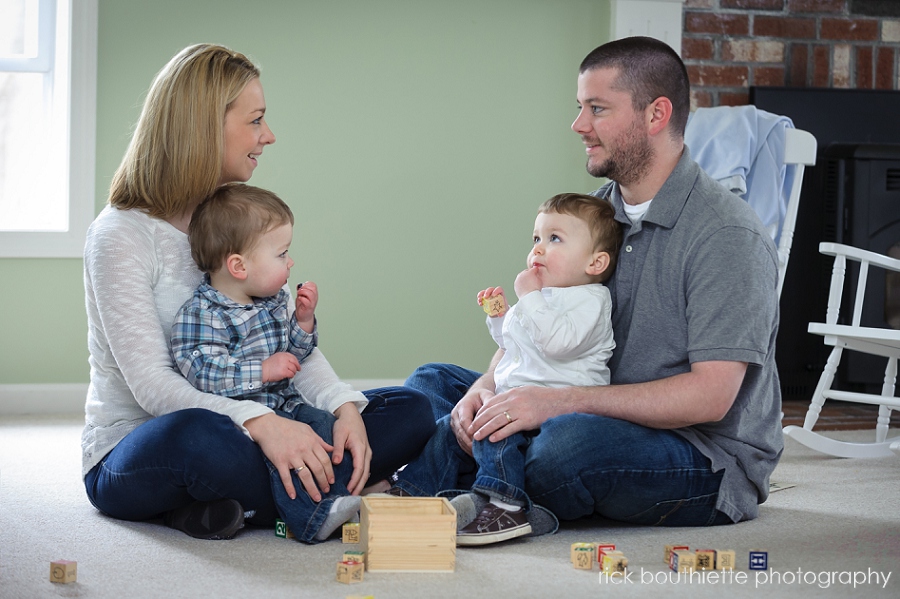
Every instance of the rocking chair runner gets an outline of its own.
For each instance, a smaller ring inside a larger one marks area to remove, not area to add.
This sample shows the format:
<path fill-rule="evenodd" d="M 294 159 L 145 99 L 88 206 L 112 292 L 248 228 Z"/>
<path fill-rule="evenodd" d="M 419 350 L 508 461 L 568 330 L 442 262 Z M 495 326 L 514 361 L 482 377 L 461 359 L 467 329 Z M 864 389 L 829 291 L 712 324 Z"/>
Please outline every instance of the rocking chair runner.
<path fill-rule="evenodd" d="M 860 326 L 866 286 L 870 265 L 892 272 L 900 273 L 900 260 L 872 252 L 836 243 L 821 243 L 819 249 L 820 253 L 835 256 L 825 323 L 809 323 L 809 333 L 823 336 L 825 344 L 833 347 L 814 393 L 803 427 L 788 426 L 783 429 L 786 435 L 813 449 L 833 456 L 861 458 L 892 456 L 893 452 L 900 452 L 900 436 L 887 438 L 892 409 L 900 409 L 900 398 L 894 396 L 900 347 L 900 330 Z M 879 405 L 874 442 L 864 443 L 850 443 L 835 440 L 812 431 L 826 399 Z M 844 349 L 885 357 L 887 361 L 881 394 L 842 391 L 831 388 Z M 859 262 L 860 267 L 850 324 L 838 324 L 843 292 L 847 260 Z"/>

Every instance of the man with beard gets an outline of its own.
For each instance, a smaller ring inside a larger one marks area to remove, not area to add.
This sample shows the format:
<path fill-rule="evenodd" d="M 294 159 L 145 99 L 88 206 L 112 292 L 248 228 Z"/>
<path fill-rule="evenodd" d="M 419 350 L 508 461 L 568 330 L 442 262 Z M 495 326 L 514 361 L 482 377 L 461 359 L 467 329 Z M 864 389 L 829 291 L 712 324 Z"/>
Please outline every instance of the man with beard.
<path fill-rule="evenodd" d="M 424 365 L 407 382 L 430 395 L 437 417 L 447 414 L 461 449 L 470 453 L 472 438 L 499 441 L 519 431 L 532 431 L 526 457 L 526 493 L 563 520 L 595 515 L 635 524 L 681 526 L 724 524 L 755 518 L 768 493 L 769 476 L 781 454 L 780 393 L 774 355 L 778 319 L 776 250 L 773 243 L 748 205 L 707 176 L 692 159 L 683 139 L 690 104 L 688 75 L 681 59 L 665 43 L 649 38 L 629 38 L 604 44 L 590 53 L 581 65 L 577 89 L 579 113 L 572 126 L 586 145 L 588 172 L 612 180 L 593 194 L 610 199 L 625 232 L 617 269 L 608 285 L 614 302 L 613 325 L 616 348 L 610 362 L 611 386 L 552 389 L 531 385 L 496 394 L 492 372 L 502 353 L 498 352 L 485 375 L 448 365 Z M 461 513 L 479 513 L 478 504 L 466 511 L 464 497 L 455 501 Z"/>

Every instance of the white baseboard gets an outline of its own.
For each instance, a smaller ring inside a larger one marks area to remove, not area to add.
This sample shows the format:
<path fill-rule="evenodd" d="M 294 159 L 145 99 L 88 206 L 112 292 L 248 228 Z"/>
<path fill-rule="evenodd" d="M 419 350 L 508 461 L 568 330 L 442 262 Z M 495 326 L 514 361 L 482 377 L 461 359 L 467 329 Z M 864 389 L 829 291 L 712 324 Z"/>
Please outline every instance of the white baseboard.
<path fill-rule="evenodd" d="M 71 383 L 69 384 L 0 384 L 0 416 L 27 415 L 45 415 L 52 414 L 75 415 L 84 413 L 84 405 L 88 387 L 88 383 Z M 364 390 L 387 386 L 402 385 L 403 379 L 349 379 L 345 381 L 358 390 Z"/>
<path fill-rule="evenodd" d="M 70 384 L 8 384 L 0 385 L 0 416 L 50 414 L 83 414 L 88 383 L 72 383 Z"/>

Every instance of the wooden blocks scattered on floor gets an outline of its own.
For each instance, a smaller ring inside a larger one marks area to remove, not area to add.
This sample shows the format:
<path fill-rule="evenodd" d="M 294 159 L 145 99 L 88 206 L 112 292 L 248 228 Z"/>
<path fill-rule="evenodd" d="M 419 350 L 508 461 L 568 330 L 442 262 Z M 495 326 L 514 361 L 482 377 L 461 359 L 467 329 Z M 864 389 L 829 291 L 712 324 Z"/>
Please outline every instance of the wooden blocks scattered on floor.
<path fill-rule="evenodd" d="M 363 497 L 361 502 L 359 539 L 365 555 L 366 569 L 370 571 L 410 571 L 451 572 L 455 570 L 456 543 L 456 511 L 446 498 L 431 497 Z"/>
<path fill-rule="evenodd" d="M 72 583 L 77 581 L 77 562 L 66 560 L 57 560 L 50 563 L 50 573 L 49 578 L 50 582 L 59 583 Z"/>
<path fill-rule="evenodd" d="M 482 298 L 481 302 L 484 310 L 490 317 L 498 317 L 504 315 L 507 309 L 506 303 L 502 295 L 495 296 Z"/>
<path fill-rule="evenodd" d="M 275 536 L 286 539 L 295 538 L 295 536 L 283 520 L 279 519 L 276 519 Z"/>
<path fill-rule="evenodd" d="M 601 571 L 608 575 L 619 574 L 624 574 L 628 564 L 628 560 L 621 551 L 616 551 L 616 544 L 605 542 L 598 543 L 584 542 L 571 544 L 570 555 L 570 560 L 576 569 L 592 570 L 594 561 L 598 563 Z"/>
<path fill-rule="evenodd" d="M 342 543 L 360 543 L 360 522 L 347 522 L 342 527 Z"/>
<path fill-rule="evenodd" d="M 350 561 L 342 561 L 337 564 L 337 574 L 336 578 L 338 582 L 349 584 L 358 583 L 362 582 L 364 577 L 364 570 L 365 566 L 362 562 Z"/>

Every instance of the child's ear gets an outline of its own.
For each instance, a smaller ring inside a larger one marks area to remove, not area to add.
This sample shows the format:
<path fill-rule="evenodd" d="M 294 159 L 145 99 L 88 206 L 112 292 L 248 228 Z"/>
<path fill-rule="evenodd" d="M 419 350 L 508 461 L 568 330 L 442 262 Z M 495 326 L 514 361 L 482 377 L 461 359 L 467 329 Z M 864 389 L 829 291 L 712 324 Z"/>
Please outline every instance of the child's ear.
<path fill-rule="evenodd" d="M 236 279 L 243 280 L 247 278 L 247 272 L 243 257 L 239 254 L 231 254 L 226 259 L 225 265 L 230 275 Z"/>
<path fill-rule="evenodd" d="M 601 251 L 593 254 L 592 260 L 586 269 L 586 274 L 593 276 L 599 276 L 607 269 L 610 263 L 610 256 L 608 252 Z"/>

